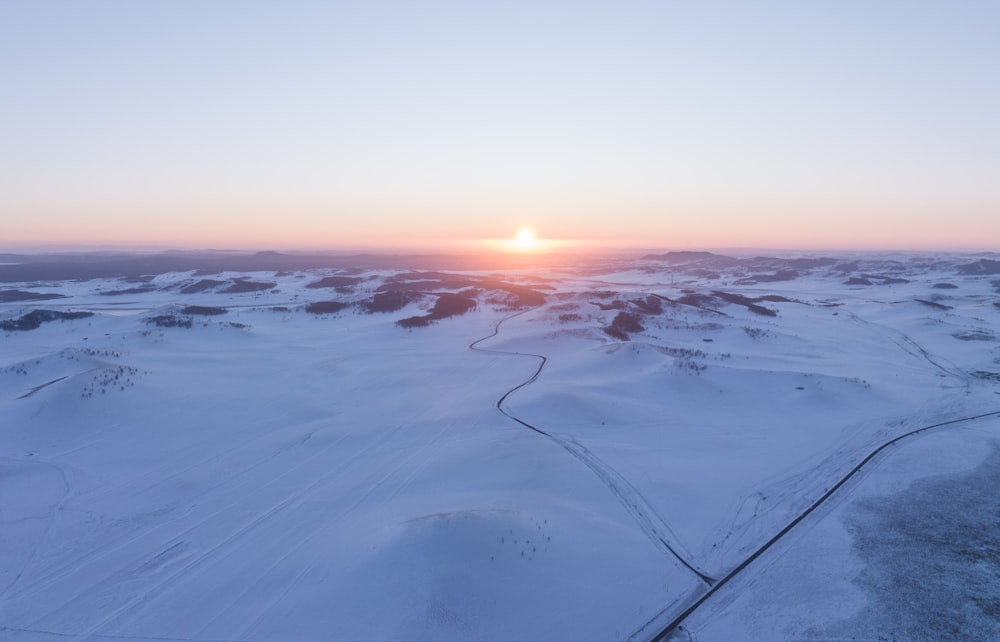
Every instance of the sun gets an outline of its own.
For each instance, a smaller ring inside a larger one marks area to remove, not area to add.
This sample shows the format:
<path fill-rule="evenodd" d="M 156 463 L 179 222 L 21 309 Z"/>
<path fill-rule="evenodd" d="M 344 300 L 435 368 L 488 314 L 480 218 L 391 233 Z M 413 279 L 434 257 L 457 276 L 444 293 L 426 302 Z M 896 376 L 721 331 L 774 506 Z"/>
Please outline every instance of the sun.
<path fill-rule="evenodd" d="M 539 242 L 534 232 L 529 228 L 523 228 L 518 231 L 516 236 L 515 245 L 518 249 L 527 251 L 537 249 L 539 245 Z"/>

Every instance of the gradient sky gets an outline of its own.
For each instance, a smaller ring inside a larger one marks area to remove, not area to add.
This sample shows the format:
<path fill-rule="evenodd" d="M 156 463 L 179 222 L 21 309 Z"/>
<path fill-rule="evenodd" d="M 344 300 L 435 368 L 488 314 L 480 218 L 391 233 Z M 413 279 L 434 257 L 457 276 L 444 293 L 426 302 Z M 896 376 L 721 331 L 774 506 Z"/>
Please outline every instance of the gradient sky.
<path fill-rule="evenodd" d="M 883 248 L 1000 249 L 1000 1 L 519 2 L 90 1 L 0 0 L 0 245 L 74 243 L 276 248 L 357 246 L 508 237 L 525 224 L 544 237 L 651 247 Z"/>

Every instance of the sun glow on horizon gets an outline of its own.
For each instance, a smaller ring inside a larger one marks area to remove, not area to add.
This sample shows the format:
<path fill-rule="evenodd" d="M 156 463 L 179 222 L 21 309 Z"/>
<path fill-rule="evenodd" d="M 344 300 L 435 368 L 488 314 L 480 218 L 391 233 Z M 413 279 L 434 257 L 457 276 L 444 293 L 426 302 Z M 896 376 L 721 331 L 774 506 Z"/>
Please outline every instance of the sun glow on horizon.
<path fill-rule="evenodd" d="M 529 228 L 521 228 L 517 233 L 514 243 L 515 250 L 524 251 L 532 251 L 540 249 L 540 242 L 537 238 L 533 230 Z"/>

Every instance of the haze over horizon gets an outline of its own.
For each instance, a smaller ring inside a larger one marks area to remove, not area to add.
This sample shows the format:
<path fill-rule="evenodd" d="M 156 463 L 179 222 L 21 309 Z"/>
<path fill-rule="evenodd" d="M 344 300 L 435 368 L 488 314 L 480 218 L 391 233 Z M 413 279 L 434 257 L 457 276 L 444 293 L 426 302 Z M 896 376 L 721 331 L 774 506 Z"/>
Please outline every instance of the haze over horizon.
<path fill-rule="evenodd" d="M 82 3 L 56 2 L 0 4 L 0 76 L 7 93 L 0 121 L 0 245 L 17 246 L 137 246 L 264 249 L 388 247 L 474 248 L 488 239 L 509 239 L 528 226 L 541 238 L 599 247 L 995 250 L 1000 236 L 1000 87 L 993 68 L 1000 57 L 1000 5 L 990 2 L 768 3 L 572 3 L 344 2 Z"/>

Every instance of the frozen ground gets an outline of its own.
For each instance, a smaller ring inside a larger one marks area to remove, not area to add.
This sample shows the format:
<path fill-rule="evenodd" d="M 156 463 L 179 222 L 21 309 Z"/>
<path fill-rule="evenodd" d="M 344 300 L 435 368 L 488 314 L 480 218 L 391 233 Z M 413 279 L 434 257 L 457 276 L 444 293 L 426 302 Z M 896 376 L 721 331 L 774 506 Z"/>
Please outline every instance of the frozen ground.
<path fill-rule="evenodd" d="M 916 630 L 941 640 L 1000 636 L 995 497 L 1000 401 L 1000 264 L 985 256 L 879 256 L 734 258 L 698 253 L 674 253 L 538 272 L 420 272 L 372 267 L 225 272 L 173 271 L 125 278 L 9 281 L 0 288 L 0 632 L 11 639 L 326 640 L 351 639 L 651 639 L 913 639 Z M 987 414 L 906 438 L 881 452 L 839 488 L 839 481 L 883 443 L 921 427 Z M 687 607 L 711 593 L 673 632 L 665 630 Z M 812 513 L 767 547 L 772 538 L 808 510 Z"/>

